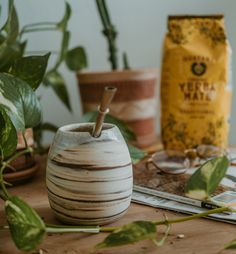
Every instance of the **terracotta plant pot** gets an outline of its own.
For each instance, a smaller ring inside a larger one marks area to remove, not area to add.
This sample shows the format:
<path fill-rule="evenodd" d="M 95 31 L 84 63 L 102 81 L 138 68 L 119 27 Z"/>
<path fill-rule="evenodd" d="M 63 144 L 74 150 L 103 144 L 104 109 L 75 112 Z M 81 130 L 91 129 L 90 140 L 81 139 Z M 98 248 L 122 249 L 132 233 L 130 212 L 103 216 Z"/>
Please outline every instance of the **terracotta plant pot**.
<path fill-rule="evenodd" d="M 131 160 L 127 146 L 118 128 L 111 124 L 104 124 L 101 135 L 97 138 L 92 137 L 91 133 L 94 125 L 90 123 L 74 124 L 61 127 L 57 132 L 49 152 L 47 167 L 47 183 L 48 195 L 51 207 L 57 218 L 66 223 L 73 224 L 86 224 L 99 225 L 109 223 L 121 217 L 127 210 L 130 204 L 133 184 L 132 165 Z"/>
<path fill-rule="evenodd" d="M 14 171 L 11 169 L 6 169 L 4 172 L 4 179 L 8 182 L 14 183 L 21 182 L 27 180 L 33 176 L 37 171 L 39 168 L 39 166 L 34 157 L 35 156 L 23 155 L 11 162 L 11 166 L 16 170 Z M 25 136 L 28 146 L 33 147 L 34 144 L 33 131 L 31 128 L 27 128 L 25 132 Z M 25 148 L 25 143 L 23 137 L 22 132 L 18 132 L 17 134 L 18 138 L 17 151 L 19 151 Z"/>
<path fill-rule="evenodd" d="M 83 112 L 89 112 L 87 111 L 97 110 L 97 107 L 101 99 L 104 87 L 108 85 L 119 88 L 114 98 L 110 107 L 110 113 L 120 119 L 127 123 L 137 136 L 137 144 L 140 146 L 146 146 L 155 142 L 156 138 L 156 122 L 157 100 L 156 95 L 157 73 L 157 69 L 143 69 L 139 70 L 130 70 L 106 72 L 84 72 L 78 74 L 79 88 L 81 97 Z"/>

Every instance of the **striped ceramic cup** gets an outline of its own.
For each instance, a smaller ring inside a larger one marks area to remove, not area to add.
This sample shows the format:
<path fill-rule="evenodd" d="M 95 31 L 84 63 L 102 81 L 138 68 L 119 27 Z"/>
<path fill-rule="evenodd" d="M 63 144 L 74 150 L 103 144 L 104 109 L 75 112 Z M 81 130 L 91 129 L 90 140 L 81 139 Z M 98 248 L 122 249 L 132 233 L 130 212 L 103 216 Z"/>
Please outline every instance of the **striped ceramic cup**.
<path fill-rule="evenodd" d="M 66 223 L 73 224 L 104 224 L 109 223 L 121 217 L 127 210 L 130 204 L 132 191 L 133 177 L 131 160 L 127 146 L 119 130 L 116 126 L 109 124 L 104 124 L 100 137 L 96 138 L 92 137 L 90 133 L 92 132 L 93 124 L 89 123 L 83 124 L 74 124 L 61 127 L 57 132 L 49 152 L 47 167 L 47 186 L 50 205 L 57 218 Z"/>

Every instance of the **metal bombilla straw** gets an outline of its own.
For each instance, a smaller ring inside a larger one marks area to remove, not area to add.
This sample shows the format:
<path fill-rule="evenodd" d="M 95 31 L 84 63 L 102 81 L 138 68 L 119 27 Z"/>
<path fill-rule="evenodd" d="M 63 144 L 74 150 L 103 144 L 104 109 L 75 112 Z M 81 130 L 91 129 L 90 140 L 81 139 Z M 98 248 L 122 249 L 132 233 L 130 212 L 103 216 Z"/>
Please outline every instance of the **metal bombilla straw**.
<path fill-rule="evenodd" d="M 103 93 L 101 102 L 99 107 L 98 108 L 98 115 L 92 132 L 92 136 L 96 138 L 100 136 L 102 129 L 103 124 L 104 122 L 105 116 L 109 111 L 109 106 L 118 88 L 106 86 Z"/>

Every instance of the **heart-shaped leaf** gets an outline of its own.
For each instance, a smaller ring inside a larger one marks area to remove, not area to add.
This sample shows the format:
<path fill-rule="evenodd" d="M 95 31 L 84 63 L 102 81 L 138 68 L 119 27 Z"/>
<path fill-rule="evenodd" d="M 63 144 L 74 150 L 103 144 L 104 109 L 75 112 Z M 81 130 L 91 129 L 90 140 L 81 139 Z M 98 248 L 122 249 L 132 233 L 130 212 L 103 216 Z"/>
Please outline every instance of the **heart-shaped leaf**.
<path fill-rule="evenodd" d="M 1 107 L 5 109 L 6 113 L 7 113 L 16 129 L 16 130 L 20 130 L 24 131 L 25 128 L 34 127 L 40 122 L 41 118 L 41 107 L 39 102 L 34 92 L 30 86 L 24 81 L 11 75 L 11 74 L 0 73 L 0 103 Z"/>
<path fill-rule="evenodd" d="M 205 163 L 197 170 L 195 172 L 190 178 L 187 183 L 185 187 L 185 193 L 188 197 L 201 200 L 209 198 L 210 195 L 214 192 L 225 175 L 229 165 L 229 161 L 227 157 L 226 156 L 222 156 L 220 157 L 214 158 L 210 160 Z"/>
<path fill-rule="evenodd" d="M 98 248 L 105 248 L 119 246 L 134 243 L 138 241 L 147 239 L 151 239 L 151 240 L 156 238 L 156 226 L 154 223 L 146 221 L 137 221 L 132 223 L 125 225 L 119 229 L 107 236 L 104 240 L 104 241 L 95 246 Z"/>
<path fill-rule="evenodd" d="M 26 42 L 21 43 L 17 42 L 14 44 L 8 45 L 6 41 L 0 45 L 0 72 L 8 72 L 9 69 L 12 64 L 15 60 L 20 58 L 23 55 L 26 43 Z"/>
<path fill-rule="evenodd" d="M 18 197 L 12 195 L 5 203 L 5 211 L 11 234 L 13 240 L 16 246 L 21 250 L 26 251 L 30 251 L 35 250 L 40 243 L 41 243 L 46 232 L 45 224 L 36 212 L 26 203 Z"/>
<path fill-rule="evenodd" d="M 77 47 L 72 49 L 67 52 L 65 60 L 66 60 L 66 63 L 69 69 L 73 71 L 80 71 L 88 66 L 86 53 L 84 48 L 82 47 Z"/>
<path fill-rule="evenodd" d="M 8 17 L 6 22 L 2 28 L 1 27 L 1 32 L 4 32 L 6 36 L 5 37 L 7 43 L 11 43 L 15 42 L 19 32 L 19 25 L 18 18 L 16 10 L 14 6 L 14 2 L 13 0 L 9 0 L 8 15 Z"/>
<path fill-rule="evenodd" d="M 65 82 L 62 76 L 58 71 L 54 70 L 52 70 L 47 73 L 44 79 L 44 82 L 46 86 L 50 86 L 54 90 L 56 94 L 59 98 L 65 105 L 68 109 L 69 110 L 71 111 L 71 107 L 70 103 L 69 96 L 65 83 Z"/>
<path fill-rule="evenodd" d="M 14 153 L 16 149 L 17 143 L 17 134 L 16 130 L 11 121 L 9 117 L 6 113 L 4 109 L 0 106 L 0 147 L 2 152 L 3 158 L 8 157 Z"/>
<path fill-rule="evenodd" d="M 25 81 L 30 85 L 33 90 L 36 90 L 42 81 L 46 70 L 48 61 L 50 54 L 47 54 L 43 56 L 34 56 L 24 57 L 16 60 L 11 67 L 9 72 L 15 76 L 16 76 Z"/>
<path fill-rule="evenodd" d="M 132 141 L 136 139 L 136 137 L 133 131 L 121 120 L 109 114 L 107 116 L 106 114 L 105 121 L 106 123 L 110 123 L 116 125 L 119 129 L 121 132 L 123 136 L 126 141 Z M 95 122 L 97 117 L 98 113 L 97 111 L 91 111 L 85 113 L 80 120 L 82 122 Z"/>

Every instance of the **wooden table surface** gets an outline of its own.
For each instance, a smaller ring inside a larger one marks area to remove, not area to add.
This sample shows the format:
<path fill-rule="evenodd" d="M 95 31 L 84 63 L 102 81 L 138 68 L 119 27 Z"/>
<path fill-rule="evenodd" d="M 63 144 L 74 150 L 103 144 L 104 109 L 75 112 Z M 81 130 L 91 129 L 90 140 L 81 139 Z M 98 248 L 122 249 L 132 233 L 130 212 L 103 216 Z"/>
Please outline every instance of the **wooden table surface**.
<path fill-rule="evenodd" d="M 98 243 L 102 241 L 106 234 L 104 233 L 90 235 L 88 234 L 58 234 L 46 236 L 40 247 L 43 254 L 93 254 L 119 254 L 123 253 L 138 254 L 170 253 L 181 254 L 197 254 L 206 253 L 210 254 L 221 253 L 236 253 L 232 251 L 224 251 L 220 252 L 225 244 L 231 240 L 236 238 L 236 226 L 220 222 L 217 222 L 205 219 L 197 219 L 197 220 L 176 224 L 172 226 L 170 233 L 166 242 L 162 247 L 157 248 L 151 241 L 146 240 L 136 244 L 108 249 L 94 251 L 93 247 Z M 42 167 L 40 171 L 30 182 L 10 188 L 10 192 L 20 196 L 36 209 L 43 219 L 48 223 L 59 223 L 55 218 L 49 206 L 45 184 L 45 167 Z M 125 216 L 111 225 L 121 225 L 136 220 L 142 220 L 163 219 L 163 212 L 171 219 L 184 215 L 136 204 L 132 204 Z M 8 231 L 0 231 L 0 254 L 10 254 L 23 253 L 16 249 Z M 0 200 L 0 225 L 6 224 L 3 208 L 3 202 Z M 162 236 L 165 228 L 162 226 L 158 228 L 159 237 Z M 185 238 L 181 239 L 176 238 L 178 234 L 184 234 Z"/>

